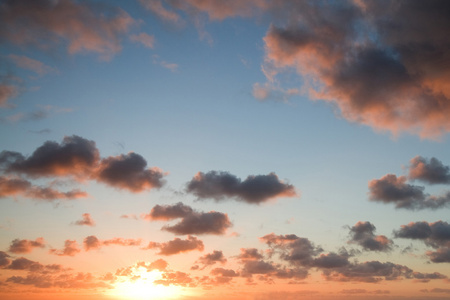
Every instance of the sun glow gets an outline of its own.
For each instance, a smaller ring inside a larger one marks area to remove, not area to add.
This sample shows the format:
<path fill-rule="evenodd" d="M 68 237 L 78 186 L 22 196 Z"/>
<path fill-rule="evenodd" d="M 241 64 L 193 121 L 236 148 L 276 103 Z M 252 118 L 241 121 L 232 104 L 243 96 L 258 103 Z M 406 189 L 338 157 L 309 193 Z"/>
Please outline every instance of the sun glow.
<path fill-rule="evenodd" d="M 116 282 L 114 288 L 108 293 L 116 299 L 133 300 L 140 300 L 165 299 L 163 300 L 177 299 L 181 296 L 185 295 L 181 287 L 171 285 L 167 286 L 160 284 L 155 284 L 155 280 L 161 280 L 163 272 L 156 270 L 149 271 L 142 267 L 137 267 L 126 279 Z"/>

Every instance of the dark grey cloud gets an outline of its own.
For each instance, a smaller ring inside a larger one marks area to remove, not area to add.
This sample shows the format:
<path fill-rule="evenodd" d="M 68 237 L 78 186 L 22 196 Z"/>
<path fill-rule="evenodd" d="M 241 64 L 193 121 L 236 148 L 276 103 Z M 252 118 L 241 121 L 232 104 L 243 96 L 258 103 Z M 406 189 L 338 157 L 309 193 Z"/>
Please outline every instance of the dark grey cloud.
<path fill-rule="evenodd" d="M 280 258 L 292 264 L 307 267 L 314 265 L 314 257 L 323 251 L 320 247 L 316 247 L 309 239 L 305 238 L 299 237 L 293 234 L 285 235 L 275 235 L 273 232 L 260 238 L 261 241 L 266 243 L 270 247 L 279 253 Z"/>
<path fill-rule="evenodd" d="M 179 203 L 172 205 L 164 205 L 166 206 L 157 205 L 153 207 L 150 213 L 142 216 L 144 219 L 153 220 L 168 220 L 182 218 L 179 222 L 173 225 L 166 225 L 162 227 L 162 229 L 173 233 L 179 235 L 198 234 L 196 235 L 209 234 L 223 235 L 232 224 L 228 217 L 228 215 L 220 212 L 210 211 L 212 212 L 197 212 L 190 207 L 179 202 Z"/>
<path fill-rule="evenodd" d="M 195 211 L 190 207 L 180 202 L 176 203 L 178 204 L 170 205 L 163 205 L 165 206 L 158 205 L 154 206 L 151 211 L 148 215 L 143 215 L 144 219 L 153 220 L 169 220 L 178 218 L 182 218 L 193 213 Z"/>
<path fill-rule="evenodd" d="M 392 250 L 393 242 L 384 235 L 375 235 L 376 227 L 369 222 L 363 222 L 359 221 L 354 226 L 350 227 L 349 226 L 351 239 L 350 239 L 349 243 L 354 243 L 360 245 L 364 250 L 373 251 L 388 251 Z"/>
<path fill-rule="evenodd" d="M 443 165 L 443 163 L 434 157 L 427 159 L 420 156 L 416 156 L 410 161 L 408 178 L 415 180 L 419 180 L 429 184 L 450 184 L 450 167 Z"/>
<path fill-rule="evenodd" d="M 337 268 L 344 267 L 350 264 L 349 259 L 348 261 L 349 256 L 348 253 L 335 253 L 331 252 L 331 253 L 324 254 L 320 254 L 318 257 L 314 258 L 312 265 L 320 269 L 324 269 Z"/>
<path fill-rule="evenodd" d="M 425 273 L 415 272 L 411 269 L 403 265 L 395 264 L 390 262 L 368 261 L 369 262 L 358 263 L 358 262 L 349 264 L 343 267 L 325 270 L 322 271 L 327 280 L 336 281 L 352 281 L 372 283 L 376 283 L 385 280 L 414 279 L 418 279 L 419 281 L 436 279 L 443 279 L 448 278 L 444 275 L 439 273 Z"/>
<path fill-rule="evenodd" d="M 164 184 L 164 179 L 163 181 L 164 173 L 158 168 L 146 168 L 147 164 L 146 160 L 141 155 L 131 152 L 130 153 L 113 157 L 109 157 L 101 160 L 98 170 L 95 177 L 99 181 L 114 187 L 131 191 L 136 193 L 155 188 L 161 188 Z"/>
<path fill-rule="evenodd" d="M 21 154 L 17 152 L 7 151 L 0 152 L 0 167 L 7 173 L 17 173 L 26 175 L 31 177 L 52 176 L 73 176 L 82 179 L 84 179 L 91 174 L 94 167 L 98 164 L 99 158 L 99 153 L 94 141 L 88 140 L 78 136 L 65 136 L 61 144 L 52 141 L 48 141 L 34 151 L 31 156 L 25 157 Z"/>
<path fill-rule="evenodd" d="M 373 201 L 387 203 L 395 203 L 396 208 L 411 209 L 411 210 L 432 209 L 437 209 L 449 206 L 450 204 L 450 192 L 446 192 L 445 194 L 439 196 L 429 195 L 424 192 L 424 187 L 410 184 L 407 183 L 407 177 L 403 176 L 398 177 L 393 174 L 387 174 L 381 178 L 372 180 L 369 183 L 369 198 Z"/>
<path fill-rule="evenodd" d="M 227 172 L 211 171 L 207 173 L 198 172 L 195 176 L 187 185 L 187 192 L 192 193 L 200 199 L 212 199 L 219 201 L 229 198 L 233 198 L 237 200 L 252 204 L 257 204 L 279 197 L 293 197 L 297 196 L 294 186 L 280 181 L 275 173 L 271 173 L 267 175 L 263 175 L 249 176 L 243 181 L 235 176 Z"/>
<path fill-rule="evenodd" d="M 450 246 L 450 224 L 446 222 L 442 221 L 438 221 L 433 223 L 423 222 L 414 222 L 407 225 L 402 225 L 400 229 L 394 231 L 394 236 L 398 238 L 403 238 L 423 240 L 425 242 L 429 245 L 435 248 L 442 246 Z"/>
<path fill-rule="evenodd" d="M 284 1 L 276 2 L 269 10 L 280 16 L 268 32 L 264 39 L 266 47 L 266 65 L 268 82 L 273 82 L 276 74 L 290 68 L 295 69 L 311 88 L 309 96 L 336 104 L 344 118 L 353 122 L 362 123 L 381 130 L 388 130 L 396 134 L 407 131 L 418 134 L 423 137 L 434 138 L 450 130 L 450 123 L 447 117 L 450 110 L 450 91 L 446 83 L 450 76 L 445 65 L 450 60 L 450 55 L 447 50 L 450 45 L 450 39 L 443 29 L 450 26 L 450 11 L 448 2 L 439 0 L 425 1 L 417 0 L 396 2 L 388 1 L 348 1 L 335 2 L 307 1 L 298 1 L 288 4 Z"/>
<path fill-rule="evenodd" d="M 1 151 L 0 156 L 0 170 L 7 174 L 12 173 L 28 176 L 33 178 L 48 177 L 59 177 L 63 176 L 75 178 L 80 181 L 89 180 L 95 180 L 116 188 L 129 190 L 136 193 L 162 187 L 165 183 L 163 179 L 165 175 L 158 167 L 146 168 L 147 162 L 141 155 L 131 152 L 125 155 L 112 156 L 100 160 L 100 155 L 94 141 L 88 140 L 73 134 L 73 136 L 65 136 L 61 144 L 52 141 L 48 141 L 34 151 L 31 156 L 26 157 L 20 153 L 12 151 Z M 74 198 L 86 197 L 87 194 L 77 190 L 65 193 L 58 192 L 48 187 L 40 188 L 31 186 L 29 182 L 19 178 L 0 177 L 0 198 L 4 190 L 7 195 L 19 194 L 24 195 L 23 188 L 27 187 L 26 197 L 41 199 Z"/>
<path fill-rule="evenodd" d="M 196 262 L 203 265 L 203 269 L 206 267 L 211 266 L 217 263 L 225 264 L 227 261 L 222 251 L 215 250 L 211 253 L 205 254 L 206 255 L 200 257 Z"/>
<path fill-rule="evenodd" d="M 439 263 L 450 262 L 450 224 L 443 221 L 438 221 L 433 223 L 424 222 L 413 222 L 406 225 L 402 225 L 400 229 L 394 231 L 394 236 L 398 238 L 404 238 L 423 241 L 427 245 L 437 250 L 434 251 L 427 251 L 426 253 L 432 262 Z"/>
<path fill-rule="evenodd" d="M 193 213 L 185 217 L 178 223 L 172 226 L 168 225 L 164 226 L 162 229 L 173 233 L 179 235 L 198 234 L 196 235 L 208 234 L 212 234 L 221 235 L 225 234 L 227 228 L 231 227 L 232 224 L 228 217 L 228 215 L 223 213 L 211 211 L 206 213 Z"/>

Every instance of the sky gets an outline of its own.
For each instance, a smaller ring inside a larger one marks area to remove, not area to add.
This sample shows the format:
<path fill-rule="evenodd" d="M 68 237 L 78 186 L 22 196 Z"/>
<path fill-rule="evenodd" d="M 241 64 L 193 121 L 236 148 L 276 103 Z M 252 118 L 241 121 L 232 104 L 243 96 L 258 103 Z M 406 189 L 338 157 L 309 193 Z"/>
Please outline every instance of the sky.
<path fill-rule="evenodd" d="M 450 117 L 450 2 L 443 0 L 374 1 L 200 0 L 0 0 L 0 298 L 11 300 L 64 300 L 87 299 L 114 300 L 189 299 L 261 300 L 270 299 L 437 300 L 450 299 Z"/>

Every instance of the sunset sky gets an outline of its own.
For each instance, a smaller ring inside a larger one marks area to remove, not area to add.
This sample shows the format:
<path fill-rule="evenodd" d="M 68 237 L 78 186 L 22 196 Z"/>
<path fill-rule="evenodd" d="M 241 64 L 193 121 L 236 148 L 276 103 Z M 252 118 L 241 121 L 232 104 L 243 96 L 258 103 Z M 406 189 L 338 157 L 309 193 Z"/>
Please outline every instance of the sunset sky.
<path fill-rule="evenodd" d="M 87 299 L 116 300 L 187 299 L 264 300 L 275 299 L 350 300 L 450 299 L 450 1 L 418 0 L 397 1 L 179 0 L 0 0 L 0 298 L 7 300 L 66 300 Z"/>

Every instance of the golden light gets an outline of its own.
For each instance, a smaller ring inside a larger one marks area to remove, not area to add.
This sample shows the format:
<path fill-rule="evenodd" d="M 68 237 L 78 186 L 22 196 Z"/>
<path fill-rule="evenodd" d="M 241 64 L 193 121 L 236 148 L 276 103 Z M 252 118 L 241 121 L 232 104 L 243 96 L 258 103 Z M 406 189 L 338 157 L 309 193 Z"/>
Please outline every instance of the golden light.
<path fill-rule="evenodd" d="M 161 279 L 163 273 L 158 270 L 153 270 L 149 272 L 143 267 L 138 267 L 134 269 L 133 274 L 122 281 L 116 282 L 114 288 L 107 293 L 115 299 L 132 300 L 150 300 L 154 299 L 165 300 L 177 299 L 185 294 L 183 291 L 182 287 L 172 285 L 168 286 L 153 283 L 157 280 Z"/>

